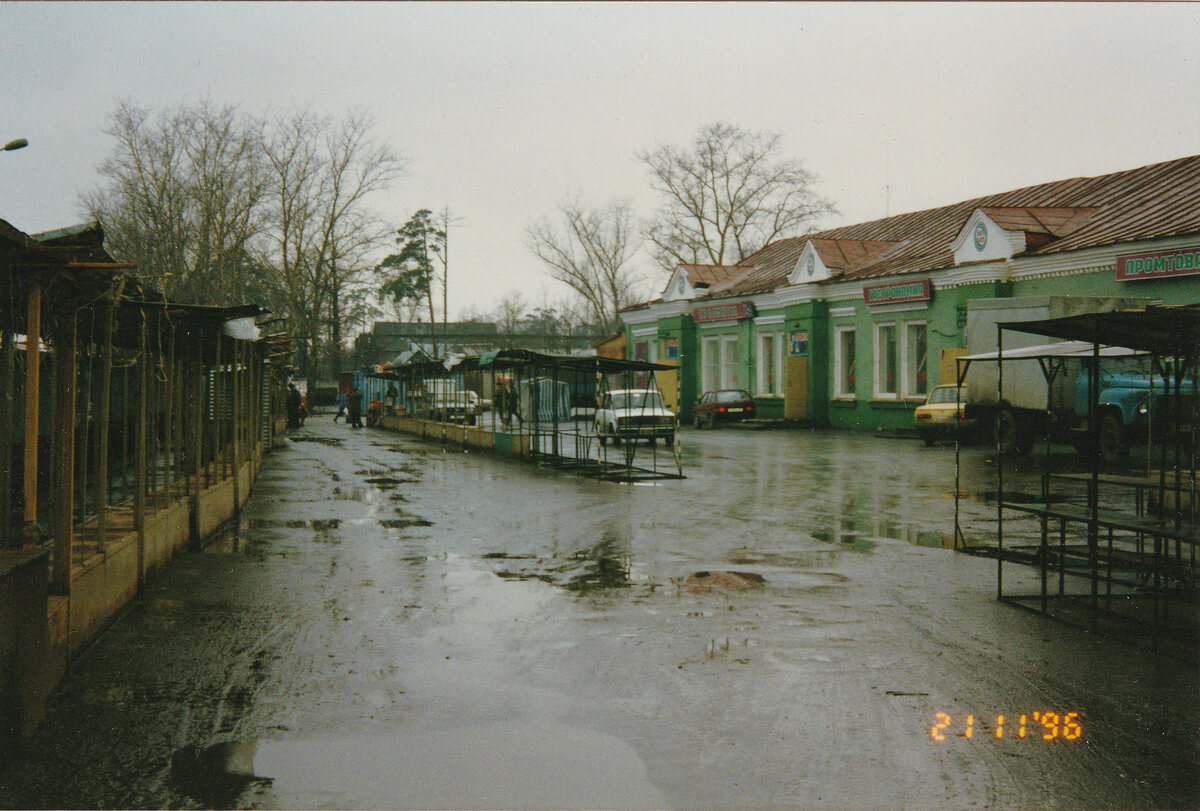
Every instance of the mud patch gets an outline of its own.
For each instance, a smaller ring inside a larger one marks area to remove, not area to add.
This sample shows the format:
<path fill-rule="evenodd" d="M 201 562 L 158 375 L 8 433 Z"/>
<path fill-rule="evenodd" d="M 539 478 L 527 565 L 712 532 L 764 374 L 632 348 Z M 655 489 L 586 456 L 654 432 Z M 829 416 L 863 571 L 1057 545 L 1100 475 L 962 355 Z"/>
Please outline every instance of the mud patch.
<path fill-rule="evenodd" d="M 425 527 L 434 526 L 433 522 L 426 519 L 415 516 L 406 516 L 397 518 L 380 520 L 379 523 L 381 527 L 392 529 L 401 529 L 413 527 Z"/>
<path fill-rule="evenodd" d="M 707 593 L 716 589 L 729 590 L 740 590 L 761 588 L 766 585 L 766 578 L 758 573 L 730 571 L 698 571 L 688 576 L 683 585 L 686 590 L 697 593 Z"/>
<path fill-rule="evenodd" d="M 309 436 L 302 435 L 298 436 L 292 436 L 288 438 L 292 443 L 310 442 L 333 446 L 341 446 L 344 441 L 344 438 L 339 438 L 319 436 Z"/>

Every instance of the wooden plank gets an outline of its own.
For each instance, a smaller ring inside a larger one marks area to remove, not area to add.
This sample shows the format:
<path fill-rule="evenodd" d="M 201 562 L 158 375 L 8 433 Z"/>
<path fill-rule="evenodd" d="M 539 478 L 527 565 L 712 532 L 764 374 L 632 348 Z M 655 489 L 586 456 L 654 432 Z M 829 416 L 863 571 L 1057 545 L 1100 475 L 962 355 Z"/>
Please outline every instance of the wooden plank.
<path fill-rule="evenodd" d="M 26 362 L 24 456 L 24 480 L 23 485 L 25 542 L 38 542 L 37 522 L 38 478 L 38 422 L 40 402 L 40 347 L 41 325 L 41 287 L 36 285 L 30 290 L 27 303 L 26 346 Z"/>

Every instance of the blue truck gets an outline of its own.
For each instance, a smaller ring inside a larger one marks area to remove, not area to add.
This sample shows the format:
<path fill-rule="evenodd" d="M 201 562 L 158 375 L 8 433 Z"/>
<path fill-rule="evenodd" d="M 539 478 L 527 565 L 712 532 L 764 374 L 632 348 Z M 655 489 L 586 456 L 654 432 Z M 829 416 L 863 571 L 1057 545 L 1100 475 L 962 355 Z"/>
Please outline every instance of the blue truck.
<path fill-rule="evenodd" d="M 1027 453 L 1040 438 L 1074 446 L 1079 452 L 1098 454 L 1107 464 L 1121 464 L 1127 457 L 1130 443 L 1153 433 L 1159 438 L 1170 425 L 1194 425 L 1195 415 L 1185 411 L 1194 400 L 1195 379 L 1180 381 L 1178 401 L 1175 396 L 1175 381 L 1151 373 L 1149 358 L 1117 349 L 1105 350 L 1100 360 L 1095 406 L 1096 430 L 1093 435 L 1088 422 L 1089 375 L 1091 347 L 1062 342 L 1047 343 L 1043 337 L 1006 329 L 1004 336 L 1003 394 L 998 391 L 997 324 L 1048 319 L 1078 314 L 1133 308 L 1151 303 L 1144 299 L 1046 296 L 974 300 L 968 303 L 967 336 L 969 365 L 963 383 L 967 391 L 965 414 L 991 428 L 1000 452 Z"/>

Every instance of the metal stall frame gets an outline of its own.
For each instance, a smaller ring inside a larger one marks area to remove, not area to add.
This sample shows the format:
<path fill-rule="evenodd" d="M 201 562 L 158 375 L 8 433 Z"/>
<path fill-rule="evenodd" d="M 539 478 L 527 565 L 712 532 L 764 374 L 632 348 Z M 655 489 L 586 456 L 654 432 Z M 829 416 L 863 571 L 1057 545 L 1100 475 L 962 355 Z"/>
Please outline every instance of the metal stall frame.
<path fill-rule="evenodd" d="M 633 482 L 683 478 L 678 436 L 678 418 L 672 414 L 666 459 L 660 456 L 657 441 L 647 444 L 648 452 L 638 454 L 635 441 L 626 441 L 620 454 L 611 456 L 598 440 L 593 414 L 602 394 L 620 388 L 644 388 L 661 400 L 655 373 L 673 368 L 648 362 L 590 356 L 554 355 L 513 348 L 472 356 L 407 364 L 380 370 L 359 369 L 353 377 L 366 398 L 395 385 L 395 404 L 386 408 L 380 425 L 443 442 L 452 442 L 491 449 L 500 454 L 527 458 L 540 466 L 575 471 L 580 475 L 615 481 Z M 649 397 L 643 399 L 641 416 L 649 419 Z"/>
<path fill-rule="evenodd" d="M 999 363 L 998 394 L 1003 401 L 1003 364 L 1015 360 L 1038 360 L 1048 378 L 1061 370 L 1062 359 L 1074 357 L 1087 361 L 1089 394 L 1088 430 L 1095 448 L 1101 431 L 1097 408 L 1101 358 L 1149 358 L 1152 370 L 1147 398 L 1147 453 L 1144 473 L 1104 466 L 1096 452 L 1087 454 L 1085 472 L 1044 471 L 1040 499 L 1035 503 L 1007 498 L 1004 488 L 1005 457 L 997 451 L 996 544 L 968 544 L 956 503 L 956 549 L 997 558 L 997 600 L 1064 619 L 1073 605 L 1083 604 L 1089 629 L 1114 619 L 1126 626 L 1149 629 L 1150 643 L 1156 650 L 1165 634 L 1180 630 L 1185 656 L 1195 658 L 1195 640 L 1187 623 L 1195 620 L 1195 610 L 1172 618 L 1173 603 L 1197 604 L 1200 516 L 1198 512 L 1200 416 L 1200 305 L 1180 307 L 1157 306 L 1107 313 L 1092 313 L 1044 321 L 999 323 L 998 352 L 959 358 L 958 381 L 960 387 L 971 362 L 992 361 Z M 1004 562 L 1033 566 L 1039 571 L 1038 593 L 1026 594 L 1004 589 Z M 1038 520 L 1038 542 L 1014 545 L 1005 539 L 1006 521 L 1011 514 Z M 1002 343 L 1005 329 L 1041 335 L 1068 342 L 1005 351 Z M 1084 582 L 1086 591 L 1078 595 L 1067 589 L 1067 577 Z M 1169 413 L 1157 416 L 1157 428 L 1166 438 L 1159 441 L 1153 411 L 1165 401 Z M 961 498 L 960 459 L 956 448 L 956 492 Z M 1155 377 L 1162 377 L 1164 399 L 1155 400 Z M 1057 589 L 1050 588 L 1050 574 L 1057 574 Z M 1131 508 L 1120 506 L 1133 493 Z"/>

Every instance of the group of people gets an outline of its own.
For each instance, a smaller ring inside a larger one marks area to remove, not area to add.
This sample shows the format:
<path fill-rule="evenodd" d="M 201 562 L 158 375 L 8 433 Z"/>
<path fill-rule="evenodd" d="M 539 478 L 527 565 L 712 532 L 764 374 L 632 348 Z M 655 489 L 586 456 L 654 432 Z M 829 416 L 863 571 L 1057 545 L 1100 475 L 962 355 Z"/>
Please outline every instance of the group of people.
<path fill-rule="evenodd" d="M 363 424 L 361 419 L 363 394 L 355 386 L 350 392 L 340 391 L 338 397 L 338 411 L 333 420 L 336 424 L 339 418 L 345 416 L 351 428 L 362 428 Z"/>

